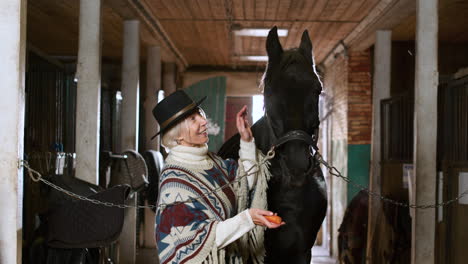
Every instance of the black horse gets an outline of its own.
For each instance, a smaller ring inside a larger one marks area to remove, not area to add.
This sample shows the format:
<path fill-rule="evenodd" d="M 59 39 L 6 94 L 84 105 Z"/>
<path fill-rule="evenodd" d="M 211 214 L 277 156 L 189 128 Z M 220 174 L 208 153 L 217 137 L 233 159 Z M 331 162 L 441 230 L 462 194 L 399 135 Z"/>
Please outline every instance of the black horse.
<path fill-rule="evenodd" d="M 284 219 L 287 224 L 278 229 L 267 230 L 265 234 L 265 244 L 266 252 L 265 263 L 298 263 L 309 264 L 311 260 L 311 250 L 326 213 L 327 206 L 326 185 L 321 171 L 318 162 L 312 154 L 317 148 L 316 144 L 319 124 L 318 101 L 322 86 L 315 69 L 312 53 L 312 45 L 307 30 L 303 32 L 301 43 L 299 48 L 284 51 L 279 41 L 276 26 L 269 33 L 267 40 L 266 47 L 269 60 L 267 68 L 263 78 L 264 98 L 266 114 L 256 123 L 252 127 L 257 147 L 265 154 L 274 146 L 275 155 L 271 162 L 270 170 L 273 175 L 267 186 L 268 209 L 275 212 Z M 236 158 L 239 147 L 239 134 L 226 142 L 218 153 L 224 158 Z"/>

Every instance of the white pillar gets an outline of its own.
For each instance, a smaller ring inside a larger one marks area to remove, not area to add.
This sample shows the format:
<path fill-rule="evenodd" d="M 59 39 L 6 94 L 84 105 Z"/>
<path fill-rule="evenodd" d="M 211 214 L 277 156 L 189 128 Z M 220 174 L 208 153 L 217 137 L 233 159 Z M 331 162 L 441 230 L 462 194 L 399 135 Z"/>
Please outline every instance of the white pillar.
<path fill-rule="evenodd" d="M 123 99 L 122 103 L 121 126 L 121 143 L 122 151 L 129 149 L 137 150 L 138 144 L 139 96 L 139 77 L 140 72 L 139 57 L 139 20 L 128 20 L 124 22 L 123 51 L 122 80 L 122 95 Z"/>
<path fill-rule="evenodd" d="M 138 134 L 139 112 L 139 29 L 139 21 L 135 20 L 128 20 L 124 22 L 122 79 L 122 93 L 121 130 L 121 150 L 117 151 L 124 151 L 128 149 L 138 151 Z M 120 239 L 119 258 L 121 264 L 131 264 L 135 263 L 136 253 L 136 208 L 129 208 L 125 210 L 125 221 Z M 127 200 L 127 205 L 136 206 L 137 202 L 136 193 L 132 198 Z"/>
<path fill-rule="evenodd" d="M 161 88 L 161 60 L 160 47 L 153 46 L 148 48 L 147 55 L 147 71 L 146 78 L 147 76 L 145 99 L 144 105 L 145 111 L 145 146 L 147 149 L 151 149 L 159 151 L 159 135 L 151 141 L 151 137 L 159 131 L 159 127 L 152 113 L 153 108 L 156 106 L 158 99 L 158 93 Z"/>
<path fill-rule="evenodd" d="M 77 155 L 76 172 L 76 177 L 97 185 L 99 177 L 100 113 L 101 85 L 101 28 L 100 24 L 101 10 L 101 0 L 80 0 L 79 33 L 79 44 L 76 79 L 78 78 L 76 116 L 76 151 Z"/>
<path fill-rule="evenodd" d="M 2 83 L 2 94 L 0 98 L 0 147 L 0 242 L 0 263 L 22 263 L 22 224 L 23 190 L 23 169 L 18 167 L 19 161 L 23 157 L 24 141 L 24 126 L 25 96 L 24 77 L 25 73 L 26 17 L 27 4 L 25 0 L 0 1 L 0 57 L 2 61 L 0 65 L 0 79 Z"/>
<path fill-rule="evenodd" d="M 371 161 L 370 178 L 370 190 L 377 193 L 381 193 L 381 125 L 381 116 L 380 101 L 390 97 L 391 67 L 391 31 L 387 30 L 380 30 L 376 32 L 376 40 L 374 54 L 373 98 L 372 127 Z M 369 202 L 367 252 L 367 263 L 373 263 L 371 259 L 372 254 L 373 240 L 372 242 L 377 216 L 380 209 L 380 201 L 377 197 L 370 196 Z"/>
<path fill-rule="evenodd" d="M 169 96 L 171 94 L 176 91 L 177 87 L 176 86 L 176 77 L 177 65 L 174 63 L 165 63 L 163 69 L 163 80 L 165 97 Z"/>
<path fill-rule="evenodd" d="M 414 151 L 413 156 L 414 164 L 415 190 L 415 200 L 416 204 L 434 204 L 436 201 L 436 157 L 437 135 L 437 98 L 438 76 L 437 60 L 438 52 L 438 0 L 418 0 L 416 14 L 416 52 L 415 75 Z M 435 209 L 426 209 L 424 210 L 416 210 L 412 222 L 412 250 L 411 263 L 416 264 L 433 264 L 435 261 L 434 251 L 435 241 Z"/>

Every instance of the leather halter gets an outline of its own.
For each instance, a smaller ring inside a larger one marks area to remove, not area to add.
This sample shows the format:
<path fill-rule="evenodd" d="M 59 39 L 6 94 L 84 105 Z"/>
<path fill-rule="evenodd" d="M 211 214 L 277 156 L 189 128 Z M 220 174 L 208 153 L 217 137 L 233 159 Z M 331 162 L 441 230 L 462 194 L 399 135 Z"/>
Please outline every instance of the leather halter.
<path fill-rule="evenodd" d="M 293 130 L 288 132 L 281 137 L 277 138 L 273 131 L 270 119 L 268 115 L 266 115 L 271 134 L 275 140 L 274 141 L 269 150 L 267 155 L 273 157 L 275 149 L 284 144 L 290 141 L 299 140 L 305 142 L 310 148 L 311 154 L 313 157 L 318 150 L 317 144 L 318 138 L 318 127 L 311 136 L 303 130 Z"/>
<path fill-rule="evenodd" d="M 317 145 L 318 135 L 319 130 L 316 128 L 311 136 L 303 130 L 293 130 L 288 132 L 280 138 L 277 138 L 273 130 L 269 117 L 266 115 L 269 129 L 270 133 L 274 139 L 274 141 L 266 155 L 266 159 L 271 159 L 275 157 L 275 149 L 283 145 L 290 141 L 297 140 L 305 142 L 309 146 L 310 154 L 309 159 L 312 159 L 312 164 L 307 171 L 306 174 L 309 175 L 311 171 L 316 169 L 319 164 L 317 160 L 316 154 L 318 153 L 318 149 Z"/>
<path fill-rule="evenodd" d="M 293 130 L 288 132 L 284 135 L 275 141 L 273 145 L 272 146 L 276 148 L 290 141 L 297 140 L 298 140 L 302 141 L 315 148 L 317 148 L 316 145 L 317 141 L 315 133 L 311 136 L 309 135 L 305 132 L 301 130 Z"/>

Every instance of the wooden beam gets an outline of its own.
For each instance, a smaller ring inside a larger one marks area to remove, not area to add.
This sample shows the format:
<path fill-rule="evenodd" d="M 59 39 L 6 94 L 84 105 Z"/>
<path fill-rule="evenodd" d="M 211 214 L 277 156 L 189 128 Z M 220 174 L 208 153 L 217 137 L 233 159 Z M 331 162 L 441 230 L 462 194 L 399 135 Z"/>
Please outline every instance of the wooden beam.
<path fill-rule="evenodd" d="M 342 43 L 338 43 L 329 53 L 325 58 L 322 63 L 324 67 L 331 65 L 335 58 L 335 55 L 344 51 L 345 47 L 353 51 L 361 51 L 367 49 L 375 43 L 375 32 L 378 30 L 390 30 L 406 18 L 415 13 L 416 5 L 414 0 L 383 0 L 378 3 L 360 23 L 344 38 Z"/>
<path fill-rule="evenodd" d="M 391 30 L 408 17 L 416 12 L 416 4 L 414 0 L 398 0 L 400 1 L 391 0 L 391 1 L 386 8 L 377 9 L 381 11 L 378 15 L 370 17 L 373 11 L 362 21 L 364 21 L 368 18 L 372 19 L 366 27 L 359 28 L 359 31 L 355 30 L 343 41 L 349 46 L 351 50 L 364 50 L 375 44 L 375 31 L 380 30 Z M 376 8 L 381 4 L 379 4 Z"/>

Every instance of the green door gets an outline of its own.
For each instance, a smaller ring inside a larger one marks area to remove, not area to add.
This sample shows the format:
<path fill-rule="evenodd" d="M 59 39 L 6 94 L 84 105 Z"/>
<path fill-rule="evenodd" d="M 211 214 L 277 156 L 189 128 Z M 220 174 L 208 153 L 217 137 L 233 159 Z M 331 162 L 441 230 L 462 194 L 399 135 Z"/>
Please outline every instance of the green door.
<path fill-rule="evenodd" d="M 200 100 L 202 97 L 207 96 L 207 98 L 201 105 L 207 116 L 208 120 L 208 129 L 209 141 L 208 145 L 209 151 L 216 152 L 220 148 L 224 141 L 225 117 L 226 93 L 226 77 L 222 76 L 219 76 L 197 82 L 184 90 L 196 101 Z"/>

